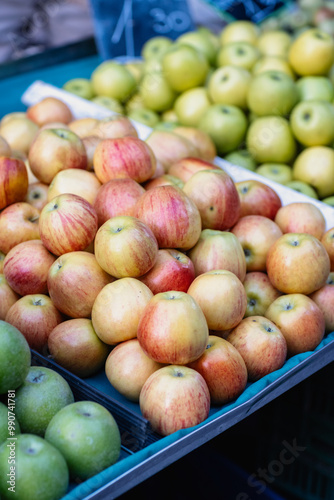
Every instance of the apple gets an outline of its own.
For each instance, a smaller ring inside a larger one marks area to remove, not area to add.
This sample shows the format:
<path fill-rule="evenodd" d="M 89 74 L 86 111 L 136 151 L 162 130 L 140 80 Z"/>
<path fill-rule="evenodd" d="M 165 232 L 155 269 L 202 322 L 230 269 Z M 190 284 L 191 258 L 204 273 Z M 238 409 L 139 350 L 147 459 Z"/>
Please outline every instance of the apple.
<path fill-rule="evenodd" d="M 161 176 L 155 177 L 148 181 L 143 184 L 144 190 L 148 190 L 153 188 L 154 187 L 168 185 L 174 185 L 182 189 L 184 185 L 184 182 L 179 178 L 175 176 L 168 174 L 162 174 Z"/>
<path fill-rule="evenodd" d="M 334 227 L 332 227 L 326 231 L 323 235 L 321 239 L 321 242 L 325 248 L 329 256 L 330 260 L 330 271 L 334 271 Z"/>
<path fill-rule="evenodd" d="M 31 366 L 23 383 L 16 391 L 15 396 L 15 413 L 20 425 L 21 431 L 23 433 L 37 434 L 43 437 L 46 429 L 51 419 L 60 409 L 69 404 L 74 402 L 74 397 L 71 389 L 66 379 L 54 370 L 41 366 Z M 52 393 L 52 398 L 49 397 Z"/>
<path fill-rule="evenodd" d="M 51 300 L 47 295 L 41 294 L 25 295 L 15 302 L 8 311 L 5 321 L 16 327 L 25 337 L 31 349 L 44 353 L 47 346 L 47 339 L 54 327 L 63 321 L 62 315 L 56 308 Z"/>
<path fill-rule="evenodd" d="M 176 43 L 185 44 L 194 47 L 198 51 L 202 53 L 206 58 L 210 66 L 215 66 L 217 44 L 212 40 L 212 37 L 207 36 L 207 34 L 197 29 L 196 30 L 190 31 L 183 33 L 176 39 Z"/>
<path fill-rule="evenodd" d="M 224 156 L 224 159 L 230 163 L 247 169 L 253 171 L 255 171 L 257 164 L 247 149 L 238 149 L 229 153 Z"/>
<path fill-rule="evenodd" d="M 82 139 L 85 137 L 93 135 L 91 133 L 92 129 L 93 130 L 99 125 L 100 121 L 99 119 L 91 117 L 83 117 L 85 118 L 80 118 L 74 119 L 68 124 L 68 128 L 73 132 L 79 137 Z"/>
<path fill-rule="evenodd" d="M 200 213 L 203 229 L 214 229 L 223 231 L 231 228 L 238 221 L 240 212 L 240 199 L 234 182 L 230 176 L 224 170 L 220 169 L 214 170 L 213 169 L 197 171 L 184 185 L 183 190 L 188 197 L 195 203 Z"/>
<path fill-rule="evenodd" d="M 86 318 L 77 318 L 64 321 L 55 327 L 51 332 L 48 338 L 48 345 L 49 357 L 58 364 L 67 370 L 79 377 L 84 378 L 91 376 L 99 372 L 103 368 L 110 351 L 110 347 L 103 343 L 96 334 L 90 319 Z"/>
<path fill-rule="evenodd" d="M 49 186 L 46 184 L 37 181 L 29 184 L 26 195 L 23 201 L 24 201 L 41 211 L 48 201 L 48 192 Z"/>
<path fill-rule="evenodd" d="M 296 154 L 296 143 L 289 122 L 286 118 L 279 116 L 266 116 L 257 118 L 251 122 L 247 131 L 246 140 L 247 148 L 257 163 L 265 163 L 269 162 L 280 163 L 288 163 L 293 160 Z"/>
<path fill-rule="evenodd" d="M 286 183 L 285 182 L 285 186 L 303 194 L 304 194 L 314 199 L 318 199 L 318 195 L 314 188 L 308 184 L 302 181 L 294 180 L 292 180 Z M 321 201 L 324 202 L 324 199 Z"/>
<path fill-rule="evenodd" d="M 267 163 L 263 163 L 255 169 L 256 174 L 258 174 L 270 180 L 272 180 L 280 184 L 286 185 L 293 180 L 293 174 L 292 169 L 289 165 L 282 163 L 265 162 Z"/>
<path fill-rule="evenodd" d="M 265 317 L 274 322 L 283 334 L 286 340 L 289 357 L 303 352 L 312 351 L 316 348 L 323 338 L 325 333 L 325 321 L 323 313 L 313 300 L 309 297 L 303 294 L 297 293 L 293 293 L 280 296 L 270 305 L 265 313 Z"/>
<path fill-rule="evenodd" d="M 198 153 L 198 157 L 204 160 L 204 161 L 213 162 L 217 154 L 216 148 L 214 142 L 208 134 L 201 130 L 200 131 L 197 127 L 193 127 L 178 125 L 172 130 L 177 134 L 191 141 L 197 149 Z"/>
<path fill-rule="evenodd" d="M 89 134 L 100 138 L 101 139 L 110 139 L 128 136 L 130 136 L 138 138 L 138 134 L 137 130 L 135 126 L 132 122 L 129 117 L 122 115 L 114 114 L 103 119 L 99 120 L 95 127 L 91 129 L 90 134 Z"/>
<path fill-rule="evenodd" d="M 145 142 L 151 147 L 158 162 L 162 163 L 162 165 L 166 173 L 171 165 L 183 158 L 190 157 L 198 157 L 198 151 L 194 143 L 185 137 L 183 137 L 172 131 L 154 129 L 149 135 Z"/>
<path fill-rule="evenodd" d="M 279 71 L 284 73 L 289 76 L 294 80 L 296 80 L 297 76 L 291 67 L 286 57 L 278 56 L 272 56 L 266 55 L 264 56 L 260 56 L 255 63 L 252 68 L 252 74 L 253 76 L 269 71 Z"/>
<path fill-rule="evenodd" d="M 175 186 L 159 186 L 147 191 L 140 197 L 135 206 L 134 212 L 136 217 L 144 222 L 153 232 L 158 242 L 159 248 L 176 248 L 180 250 L 188 250 L 194 246 L 198 240 L 201 232 L 201 216 L 198 209 L 193 201 L 179 188 Z"/>
<path fill-rule="evenodd" d="M 19 295 L 10 287 L 4 275 L 5 274 L 0 274 L 0 320 L 5 320 L 6 315 L 10 307 L 19 299 Z"/>
<path fill-rule="evenodd" d="M 239 240 L 232 232 L 207 229 L 203 229 L 197 243 L 191 248 L 187 254 L 193 263 L 195 271 L 195 275 L 198 276 L 206 272 L 218 269 L 224 269 L 232 272 L 239 278 L 242 283 L 246 274 L 246 260 L 242 245 Z"/>
<path fill-rule="evenodd" d="M 268 218 L 274 220 L 277 212 L 282 206 L 281 198 L 275 190 L 266 184 L 255 179 L 248 180 L 236 182 L 234 183 L 239 196 L 240 202 L 240 217 L 248 215 L 260 215 Z"/>
<path fill-rule="evenodd" d="M 221 46 L 217 54 L 217 67 L 230 66 L 235 66 L 240 67 L 248 71 L 251 71 L 254 65 L 259 58 L 261 54 L 258 48 L 254 45 L 246 41 L 236 41 L 227 43 Z"/>
<path fill-rule="evenodd" d="M 314 188 L 320 199 L 334 195 L 334 153 L 333 148 L 326 146 L 314 146 L 306 148 L 300 152 L 294 162 L 292 171 L 294 179 L 308 183 Z M 314 164 L 317 165 L 316 175 L 314 172 Z"/>
<path fill-rule="evenodd" d="M 157 113 L 160 113 L 169 109 L 172 107 L 175 101 L 177 94 L 170 84 L 165 74 L 161 71 L 145 71 L 139 85 L 139 95 L 142 100 L 143 107 L 151 110 Z M 140 108 L 136 111 L 139 112 Z"/>
<path fill-rule="evenodd" d="M 112 217 L 119 216 L 133 216 L 134 212 L 134 207 L 139 198 L 145 191 L 144 187 L 134 180 L 130 178 L 119 178 L 115 179 L 112 179 L 103 184 L 99 189 L 94 203 L 93 205 L 98 217 L 99 227 Z"/>
<path fill-rule="evenodd" d="M 328 277 L 325 285 L 318 290 L 309 295 L 309 298 L 314 301 L 322 312 L 324 316 L 325 322 L 325 333 L 329 333 L 334 331 L 334 285 L 334 274 L 332 271 Z"/>
<path fill-rule="evenodd" d="M 103 270 L 98 263 L 94 254 L 84 251 L 75 251 L 66 253 L 57 258 L 53 264 L 49 268 L 47 276 L 47 286 L 48 292 L 53 303 L 58 310 L 71 318 L 89 318 L 91 314 L 92 309 L 95 299 L 104 286 L 115 280 Z"/>
<path fill-rule="evenodd" d="M 13 498 L 13 494 L 17 498 L 34 498 L 34 500 L 57 500 L 67 494 L 69 483 L 69 471 L 65 460 L 61 453 L 53 446 L 40 436 L 29 434 L 21 434 L 15 439 L 4 442 L 0 447 L 0 468 L 2 472 L 0 479 L 0 493 L 2 498 L 7 499 Z"/>
<path fill-rule="evenodd" d="M 268 252 L 273 244 L 281 237 L 283 233 L 278 225 L 272 220 L 267 217 L 259 215 L 248 215 L 240 218 L 230 231 L 238 238 L 243 248 L 245 255 L 247 272 L 254 271 L 266 271 L 266 261 Z"/>
<path fill-rule="evenodd" d="M 218 104 L 224 104 L 236 106 L 244 110 L 247 110 L 247 94 L 252 78 L 251 72 L 244 68 L 239 66 L 225 65 L 214 70 L 208 82 L 208 93 L 212 102 Z"/>
<path fill-rule="evenodd" d="M 160 59 L 173 43 L 173 40 L 166 36 L 154 36 L 147 40 L 143 45 L 141 50 L 141 54 L 142 58 L 146 61 L 152 59 Z"/>
<path fill-rule="evenodd" d="M 147 273 L 140 277 L 138 279 L 150 289 L 154 295 L 160 293 L 173 290 L 187 292 L 190 285 L 195 278 L 195 271 L 194 266 L 190 258 L 185 254 L 175 249 L 159 249 L 157 259 L 153 267 Z"/>
<path fill-rule="evenodd" d="M 21 115 L 17 116 L 13 115 L 4 122 L 1 121 L 0 134 L 4 140 L 5 139 L 12 151 L 18 151 L 23 154 L 27 155 L 32 143 L 34 140 L 39 130 L 38 124 L 36 124 L 25 115 Z"/>
<path fill-rule="evenodd" d="M 65 458 L 70 472 L 70 478 L 77 480 L 85 480 L 112 465 L 118 460 L 121 450 L 121 440 L 119 428 L 114 418 L 110 412 L 100 404 L 92 401 L 78 401 L 64 407 L 52 418 L 47 428 L 45 435 L 45 439 L 59 450 Z"/>
<path fill-rule="evenodd" d="M 105 364 L 105 372 L 108 380 L 113 387 L 121 394 L 129 400 L 138 403 L 141 390 L 149 376 L 164 365 L 153 360 L 145 354 L 136 338 L 119 343 L 110 353 Z"/>
<path fill-rule="evenodd" d="M 312 235 L 305 233 L 286 233 L 276 240 L 271 247 L 268 252 L 266 265 L 268 277 L 275 288 L 286 294 L 291 294 L 296 293 L 308 295 L 322 287 L 325 283 L 330 271 L 330 260 L 327 252 L 323 244 L 316 238 Z"/>
<path fill-rule="evenodd" d="M 142 78 L 144 70 L 144 62 L 141 60 L 137 58 L 131 59 L 132 58 L 125 60 L 124 64 L 134 77 L 136 81 L 137 84 L 139 84 Z"/>
<path fill-rule="evenodd" d="M 7 439 L 11 437 L 20 434 L 20 427 L 17 419 L 14 414 L 14 412 L 10 413 L 10 424 L 9 419 L 8 411 L 11 411 L 6 404 L 0 402 L 0 445 L 5 442 L 7 442 Z"/>
<path fill-rule="evenodd" d="M 271 29 L 260 33 L 257 39 L 257 46 L 263 55 L 281 57 L 287 57 L 288 51 L 290 47 L 292 40 L 292 35 L 283 29 Z"/>
<path fill-rule="evenodd" d="M 10 147 L 6 140 L 0 135 L 0 156 L 11 156 L 12 152 Z"/>
<path fill-rule="evenodd" d="M 40 293 L 44 294 L 48 294 L 47 279 L 49 269 L 56 259 L 54 255 L 49 252 L 40 240 L 30 240 L 18 244 L 11 249 L 5 257 L 4 264 L 3 273 L 9 285 L 17 294 L 21 295 L 36 294 Z"/>
<path fill-rule="evenodd" d="M 317 206 L 310 202 L 292 202 L 281 207 L 278 211 L 275 217 L 275 223 L 279 226 L 283 233 L 306 233 L 311 234 L 320 240 L 325 232 L 326 230 L 326 221 L 324 216 L 320 209 Z"/>
<path fill-rule="evenodd" d="M 281 368 L 285 362 L 287 357 L 287 343 L 280 329 L 270 320 L 262 316 L 250 316 L 242 320 L 236 328 L 228 335 L 227 339 L 239 352 L 243 358 L 247 367 L 248 377 L 249 381 L 255 381 L 270 373 Z"/>
<path fill-rule="evenodd" d="M 92 99 L 94 96 L 91 80 L 87 78 L 74 78 L 69 80 L 63 85 L 63 89 L 66 91 L 88 100 Z"/>
<path fill-rule="evenodd" d="M 211 101 L 209 97 L 207 88 L 203 86 L 201 87 L 195 87 L 182 92 L 176 99 L 174 103 L 174 109 L 179 124 L 184 126 L 197 127 L 203 115 L 210 106 L 211 105 Z"/>
<path fill-rule="evenodd" d="M 68 193 L 58 195 L 47 203 L 40 214 L 39 225 L 40 237 L 45 247 L 52 253 L 58 256 L 68 252 L 83 250 L 93 241 L 98 227 L 98 221 L 96 212 L 90 203 L 80 196 Z"/>
<path fill-rule="evenodd" d="M 288 59 L 291 66 L 296 73 L 301 76 L 315 76 L 319 75 L 326 76 L 334 62 L 334 41 L 331 35 L 317 28 L 309 28 L 302 32 L 292 43 L 289 50 Z"/>
<path fill-rule="evenodd" d="M 82 138 L 82 141 L 86 151 L 87 157 L 87 169 L 90 171 L 94 170 L 93 160 L 94 158 L 94 154 L 97 146 L 101 141 L 102 139 L 96 136 L 92 135 L 89 135 Z"/>
<path fill-rule="evenodd" d="M 22 160 L 4 156 L 0 156 L 0 210 L 13 203 L 24 201 L 28 188 L 28 173 L 25 164 Z"/>
<path fill-rule="evenodd" d="M 196 302 L 201 308 L 203 312 L 210 330 L 228 330 L 237 326 L 243 318 L 246 310 L 247 302 L 247 296 L 243 284 L 235 274 L 227 270 L 217 269 L 202 274 L 196 277 L 190 285 L 187 293 L 194 298 Z"/>
<path fill-rule="evenodd" d="M 47 198 L 49 202 L 58 195 L 68 193 L 75 194 L 82 197 L 92 205 L 94 204 L 98 191 L 101 186 L 101 184 L 94 172 L 78 169 L 66 169 L 57 173 L 52 180 L 48 188 Z"/>
<path fill-rule="evenodd" d="M 98 230 L 96 234 L 94 246 L 95 256 L 98 263 L 106 272 L 116 278 L 132 277 L 136 278 L 143 275 L 151 269 L 156 261 L 158 249 L 158 244 L 157 239 L 149 224 L 135 217 L 129 216 L 115 216 L 105 222 Z"/>
<path fill-rule="evenodd" d="M 133 121 L 137 122 L 142 123 L 147 126 L 153 128 L 160 122 L 160 117 L 158 113 L 152 109 L 147 108 L 144 108 L 140 109 L 135 109 L 127 113 L 127 116 Z"/>
<path fill-rule="evenodd" d="M 334 109 L 332 104 L 325 101 L 319 101 L 314 100 L 310 101 L 303 101 L 297 104 L 292 111 L 290 118 L 290 122 L 293 134 L 300 143 L 305 146 L 327 146 L 332 144 L 334 140 Z"/>
<path fill-rule="evenodd" d="M 224 339 L 213 335 L 209 335 L 208 343 L 206 349 L 201 357 L 188 365 L 191 368 L 199 372 L 203 377 L 209 389 L 211 403 L 214 405 L 223 405 L 236 399 L 244 390 L 246 386 L 248 378 L 247 368 L 243 359 L 239 352 L 231 343 Z"/>
<path fill-rule="evenodd" d="M 0 252 L 0 273 L 4 272 L 3 271 L 3 264 L 5 256 L 5 255 L 1 250 Z"/>
<path fill-rule="evenodd" d="M 123 114 L 124 112 L 124 107 L 122 103 L 118 100 L 112 97 L 101 95 L 97 96 L 94 96 L 91 100 L 91 102 L 108 109 L 113 112 Z"/>
<path fill-rule="evenodd" d="M 136 80 L 132 74 L 124 65 L 112 60 L 106 60 L 96 67 L 91 76 L 91 81 L 94 93 L 98 95 L 106 96 L 114 98 L 122 102 L 129 98 L 136 88 Z"/>
<path fill-rule="evenodd" d="M 0 394 L 5 394 L 18 388 L 23 382 L 29 370 L 31 363 L 31 352 L 27 341 L 22 333 L 17 328 L 5 321 L 0 320 Z"/>
<path fill-rule="evenodd" d="M 196 172 L 204 170 L 215 170 L 218 168 L 211 162 L 200 158 L 192 157 L 185 157 L 173 163 L 168 170 L 168 174 L 177 177 L 185 183 L 193 176 Z"/>
<path fill-rule="evenodd" d="M 40 213 L 38 209 L 25 202 L 18 202 L 10 205 L 1 211 L 0 216 L 0 250 L 6 255 L 13 247 L 21 242 L 40 238 L 39 229 L 39 219 Z"/>
<path fill-rule="evenodd" d="M 130 178 L 139 183 L 145 182 L 154 175 L 156 167 L 156 158 L 150 146 L 145 141 L 134 137 L 129 136 L 112 139 L 105 139 L 98 144 L 95 151 L 93 161 L 95 174 L 102 184 L 112 179 L 119 178 Z"/>
<path fill-rule="evenodd" d="M 156 371 L 146 380 L 140 393 L 139 403 L 141 411 L 144 417 L 149 420 L 153 430 L 163 436 L 169 435 L 181 429 L 191 427 L 201 423 L 209 416 L 210 402 L 210 393 L 207 385 L 201 374 L 195 370 L 185 366 L 172 365 L 163 367 Z"/>
<path fill-rule="evenodd" d="M 221 45 L 241 41 L 245 41 L 251 44 L 257 44 L 258 38 L 261 32 L 259 28 L 256 24 L 251 21 L 247 20 L 237 20 L 223 27 L 222 31 L 220 32 L 219 39 Z"/>
<path fill-rule="evenodd" d="M 219 155 L 223 155 L 236 149 L 241 145 L 245 137 L 248 125 L 248 122 L 245 114 L 239 107 L 225 104 L 212 104 L 206 111 L 199 122 L 198 127 L 209 135 L 215 144 Z"/>
<path fill-rule="evenodd" d="M 49 122 L 60 122 L 66 124 L 70 123 L 73 118 L 71 111 L 66 103 L 54 97 L 47 97 L 34 104 L 28 107 L 27 112 L 27 117 L 35 123 L 40 127 Z"/>
<path fill-rule="evenodd" d="M 305 76 L 298 78 L 296 84 L 298 89 L 300 101 L 314 101 L 312 100 L 320 101 L 318 100 L 332 102 L 334 98 L 334 85 L 328 76 Z"/>
<path fill-rule="evenodd" d="M 334 194 L 333 196 L 325 197 L 327 198 L 322 198 L 321 202 L 331 206 L 333 207 L 334 205 Z"/>
<path fill-rule="evenodd" d="M 255 316 L 263 316 L 270 304 L 281 295 L 281 292 L 274 288 L 265 272 L 252 271 L 247 273 L 243 283 L 247 298 L 247 305 L 244 317 Z"/>

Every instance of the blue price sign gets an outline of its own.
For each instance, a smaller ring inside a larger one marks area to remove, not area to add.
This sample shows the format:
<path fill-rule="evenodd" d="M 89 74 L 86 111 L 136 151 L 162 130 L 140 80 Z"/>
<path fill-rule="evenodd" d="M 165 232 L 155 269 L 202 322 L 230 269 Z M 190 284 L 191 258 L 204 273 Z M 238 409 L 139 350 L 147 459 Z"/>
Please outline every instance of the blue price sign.
<path fill-rule="evenodd" d="M 265 19 L 276 12 L 291 5 L 293 1 L 289 0 L 204 0 L 209 4 L 213 6 L 227 21 L 240 20 L 249 20 L 255 23 L 260 23 Z"/>
<path fill-rule="evenodd" d="M 194 29 L 194 25 L 188 7 L 186 0 L 125 0 L 118 2 L 114 0 L 91 0 L 95 26 L 96 42 L 101 56 L 106 59 L 118 56 L 139 56 L 143 45 L 147 40 L 155 36 L 166 36 L 174 40 L 184 32 Z"/>

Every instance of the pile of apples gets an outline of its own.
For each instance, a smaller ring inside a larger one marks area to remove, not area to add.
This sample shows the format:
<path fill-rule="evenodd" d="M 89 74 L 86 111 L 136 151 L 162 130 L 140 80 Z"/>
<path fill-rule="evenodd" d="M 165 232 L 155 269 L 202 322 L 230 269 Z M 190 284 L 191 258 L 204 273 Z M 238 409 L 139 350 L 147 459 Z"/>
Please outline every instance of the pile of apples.
<path fill-rule="evenodd" d="M 78 78 L 66 82 L 64 88 L 158 130 L 178 131 L 180 127 L 192 127 L 206 132 L 214 142 L 218 155 L 233 163 L 329 204 L 334 205 L 334 43 L 333 34 L 320 22 L 325 16 L 334 18 L 334 10 L 330 2 L 310 2 L 302 8 L 313 22 L 292 33 L 281 27 L 260 27 L 249 21 L 232 21 L 218 35 L 203 27 L 181 35 L 176 41 L 162 36 L 153 37 L 143 45 L 141 59 L 122 62 L 115 60 L 105 61 L 96 68 L 89 79 Z"/>
<path fill-rule="evenodd" d="M 283 206 L 278 194 L 264 183 L 254 180 L 234 182 L 228 174 L 214 164 L 214 149 L 207 133 L 183 126 L 189 137 L 166 130 L 155 130 L 145 141 L 139 138 L 135 127 L 128 117 L 119 114 L 103 120 L 90 118 L 74 119 L 65 103 L 53 98 L 46 98 L 28 108 L 24 116 L 15 114 L 5 116 L 0 124 L 0 133 L 13 122 L 35 127 L 31 144 L 27 144 L 27 133 L 13 137 L 0 158 L 0 250 L 2 254 L 0 282 L 0 318 L 18 329 L 26 338 L 31 348 L 47 356 L 80 377 L 87 377 L 103 369 L 112 386 L 129 400 L 136 401 L 155 431 L 163 435 L 198 424 L 208 417 L 210 405 L 222 405 L 237 398 L 244 390 L 248 381 L 254 381 L 283 366 L 288 357 L 317 348 L 326 333 L 334 330 L 334 228 L 327 228 L 323 214 L 314 203 L 292 203 Z"/>

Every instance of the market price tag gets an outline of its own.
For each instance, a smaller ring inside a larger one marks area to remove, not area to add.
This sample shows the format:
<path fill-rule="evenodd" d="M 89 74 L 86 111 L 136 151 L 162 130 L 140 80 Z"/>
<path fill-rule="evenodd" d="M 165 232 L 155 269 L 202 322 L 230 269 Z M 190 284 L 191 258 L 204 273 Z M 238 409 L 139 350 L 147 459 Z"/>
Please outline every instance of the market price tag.
<path fill-rule="evenodd" d="M 111 0 L 91 0 L 92 11 L 95 27 L 95 34 L 97 46 L 102 59 L 107 59 L 122 56 L 134 57 L 139 56 L 143 45 L 147 40 L 155 36 L 166 36 L 174 40 L 184 32 L 195 29 L 188 5 L 186 0 L 125 0 L 118 2 Z"/>
<path fill-rule="evenodd" d="M 265 19 L 281 10 L 289 7 L 293 4 L 292 0 L 205 0 L 205 2 L 213 6 L 224 19 L 228 22 L 235 20 L 249 20 L 255 23 L 260 23 Z"/>

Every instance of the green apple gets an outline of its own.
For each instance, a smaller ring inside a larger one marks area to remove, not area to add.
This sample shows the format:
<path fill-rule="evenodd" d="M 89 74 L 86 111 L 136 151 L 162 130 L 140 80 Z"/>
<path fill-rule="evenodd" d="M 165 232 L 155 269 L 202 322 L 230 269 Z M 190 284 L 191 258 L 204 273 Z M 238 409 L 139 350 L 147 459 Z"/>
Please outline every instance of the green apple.
<path fill-rule="evenodd" d="M 177 42 L 189 45 L 193 47 L 204 55 L 211 66 L 215 65 L 216 59 L 217 47 L 209 37 L 204 33 L 198 30 L 197 30 L 184 33 L 177 38 L 176 41 Z"/>
<path fill-rule="evenodd" d="M 259 116 L 277 115 L 282 116 L 288 115 L 292 109 L 296 104 L 298 100 L 298 91 L 294 81 L 288 74 L 278 71 L 267 71 L 254 76 L 250 82 L 247 97 L 248 109 Z"/>
<path fill-rule="evenodd" d="M 0 447 L 0 494 L 2 499 L 23 500 L 58 500 L 66 494 L 69 486 L 69 471 L 65 460 L 61 453 L 52 445 L 39 436 L 31 434 L 21 434 L 15 439 L 6 441 Z"/>
<path fill-rule="evenodd" d="M 142 48 L 141 53 L 142 58 L 146 61 L 152 59 L 160 59 L 173 43 L 173 40 L 165 36 L 154 36 L 145 42 Z"/>
<path fill-rule="evenodd" d="M 143 75 L 144 69 L 144 62 L 141 60 L 134 59 L 136 60 L 132 60 L 125 62 L 125 66 L 130 72 L 134 77 L 137 83 L 138 84 L 139 84 Z"/>
<path fill-rule="evenodd" d="M 136 80 L 132 74 L 124 65 L 112 60 L 108 60 L 100 64 L 92 73 L 91 78 L 93 89 L 96 95 L 111 97 L 122 102 L 129 98 L 135 90 L 137 85 Z"/>
<path fill-rule="evenodd" d="M 143 108 L 141 109 L 133 110 L 129 112 L 127 116 L 131 119 L 138 122 L 142 123 L 152 128 L 156 126 L 160 121 L 160 118 L 158 114 L 154 111 L 150 109 Z"/>
<path fill-rule="evenodd" d="M 220 46 L 220 42 L 219 37 L 215 32 L 208 27 L 206 26 L 198 26 L 197 29 L 198 33 L 199 32 L 208 38 L 210 38 L 209 39 L 216 50 L 218 50 Z"/>
<path fill-rule="evenodd" d="M 296 191 L 318 200 L 318 196 L 316 192 L 312 186 L 304 182 L 295 180 L 293 180 L 286 183 L 285 186 L 290 188 Z"/>
<path fill-rule="evenodd" d="M 319 29 L 313 27 L 302 32 L 292 43 L 289 50 L 288 60 L 293 70 L 300 76 L 325 76 L 329 73 L 330 69 L 334 62 L 334 41 L 333 36 Z"/>
<path fill-rule="evenodd" d="M 141 81 L 139 89 L 139 93 L 142 99 L 144 107 L 157 112 L 162 112 L 172 107 L 177 95 L 162 72 L 153 72 L 145 73 Z"/>
<path fill-rule="evenodd" d="M 334 98 L 334 85 L 330 78 L 326 76 L 307 76 L 299 78 L 296 82 L 297 87 L 299 94 L 299 101 L 316 100 L 321 100 L 325 101 L 332 102 Z"/>
<path fill-rule="evenodd" d="M 172 121 L 160 121 L 156 126 L 155 124 L 154 130 L 171 131 L 173 131 L 179 124 Z"/>
<path fill-rule="evenodd" d="M 282 72 L 286 74 L 295 80 L 296 80 L 296 75 L 289 64 L 286 58 L 281 57 L 277 56 L 272 56 L 266 55 L 268 56 L 263 56 L 258 59 L 254 65 L 252 69 L 252 74 L 255 75 L 268 71 L 278 71 Z"/>
<path fill-rule="evenodd" d="M 296 139 L 304 146 L 326 146 L 332 144 L 334 140 L 334 108 L 332 104 L 325 101 L 314 100 L 312 101 L 303 101 L 297 104 L 293 110 L 290 117 L 290 122 L 292 131 Z"/>
<path fill-rule="evenodd" d="M 195 87 L 184 92 L 177 97 L 174 104 L 174 110 L 179 124 L 184 126 L 197 127 L 201 118 L 212 103 L 211 102 L 206 87 Z"/>
<path fill-rule="evenodd" d="M 145 60 L 143 64 L 143 75 L 150 73 L 156 73 L 154 72 L 162 73 L 162 60 L 160 59 L 153 58 L 151 59 Z"/>
<path fill-rule="evenodd" d="M 254 119 L 250 124 L 247 132 L 246 139 L 247 148 L 251 154 L 258 163 L 265 163 L 269 162 L 282 163 L 290 163 L 294 158 L 296 154 L 296 142 L 294 137 L 288 120 L 283 117 L 277 116 L 267 116 Z"/>
<path fill-rule="evenodd" d="M 63 89 L 69 92 L 85 99 L 90 100 L 94 95 L 92 84 L 90 80 L 91 79 L 83 78 L 75 78 L 68 81 L 63 85 Z"/>
<path fill-rule="evenodd" d="M 174 108 L 172 108 L 162 112 L 160 116 L 162 121 L 171 122 L 178 124 L 178 119 L 175 111 Z"/>
<path fill-rule="evenodd" d="M 299 180 L 310 184 L 317 192 L 320 199 L 326 198 L 334 195 L 334 151 L 332 147 L 324 146 L 314 146 L 303 149 L 296 158 L 293 165 L 293 176 L 295 180 Z"/>
<path fill-rule="evenodd" d="M 289 48 L 292 41 L 292 36 L 288 32 L 283 29 L 270 29 L 262 32 L 259 36 L 257 40 L 257 45 L 261 53 L 266 56 L 271 56 L 282 57 L 286 58 L 288 53 Z"/>
<path fill-rule="evenodd" d="M 144 109 L 145 108 L 141 94 L 137 91 L 129 98 L 125 104 L 125 110 L 126 114 L 134 110 L 140 109 Z"/>
<path fill-rule="evenodd" d="M 9 438 L 17 435 L 21 432 L 18 420 L 17 419 L 13 410 L 15 410 L 14 406 L 11 406 L 11 400 L 9 403 L 12 409 L 10 409 L 4 404 L 0 401 L 0 445 Z M 14 403 L 15 401 L 14 397 L 13 399 Z"/>
<path fill-rule="evenodd" d="M 260 29 L 258 25 L 248 20 L 238 20 L 225 25 L 219 35 L 220 43 L 223 45 L 234 42 L 245 41 L 249 43 L 254 45 L 257 43 L 258 37 L 260 33 Z"/>
<path fill-rule="evenodd" d="M 28 343 L 22 333 L 16 328 L 7 322 L 0 320 L 0 394 L 5 394 L 7 391 L 17 389 L 23 382 L 29 370 L 31 363 L 31 353 Z"/>
<path fill-rule="evenodd" d="M 183 92 L 191 88 L 201 86 L 206 80 L 209 69 L 209 65 L 204 55 L 193 47 L 191 46 L 179 43 L 174 43 L 162 58 L 162 66 L 165 77 L 172 88 L 176 92 Z"/>
<path fill-rule="evenodd" d="M 284 185 L 292 180 L 292 168 L 288 165 L 280 163 L 264 163 L 256 168 L 255 172 L 260 175 L 266 178 L 274 181 L 280 184 Z"/>
<path fill-rule="evenodd" d="M 67 381 L 59 374 L 54 370 L 41 366 L 32 366 L 29 371 L 22 385 L 16 391 L 16 396 L 15 411 L 22 433 L 31 433 L 43 436 L 48 424 L 53 416 L 62 408 L 67 405 L 74 402 L 74 397 L 71 389 Z"/>
<path fill-rule="evenodd" d="M 120 434 L 117 423 L 109 411 L 101 405 L 92 401 L 79 401 L 66 406 L 62 409 L 53 417 L 46 430 L 45 439 L 55 446 L 62 453 L 65 458 L 69 468 L 71 477 L 73 478 L 84 480 L 100 472 L 106 468 L 112 465 L 117 461 L 120 454 L 121 444 Z"/>
<path fill-rule="evenodd" d="M 240 150 L 233 151 L 227 154 L 224 158 L 227 161 L 235 165 L 240 166 L 249 170 L 254 171 L 256 170 L 257 164 L 254 159 L 251 155 L 248 150 L 244 149 L 240 149 Z"/>
<path fill-rule="evenodd" d="M 124 112 L 124 108 L 122 104 L 116 99 L 111 97 L 100 95 L 102 96 L 96 96 L 91 99 L 91 103 L 92 102 L 99 105 L 104 107 L 116 113 L 123 114 Z"/>
<path fill-rule="evenodd" d="M 334 207 L 334 195 L 332 196 L 331 196 L 324 198 L 321 200 L 322 202 L 327 204 L 333 207 Z"/>
<path fill-rule="evenodd" d="M 243 41 L 235 42 L 224 45 L 219 49 L 217 56 L 217 66 L 219 67 L 229 65 L 241 67 L 249 71 L 251 71 L 256 61 L 260 58 L 261 54 L 258 48 L 250 43 Z"/>
<path fill-rule="evenodd" d="M 247 97 L 249 86 L 253 77 L 250 72 L 242 67 L 228 65 L 216 69 L 212 74 L 208 82 L 208 88 L 209 96 L 213 103 L 234 105 L 246 110 L 247 108 Z"/>

